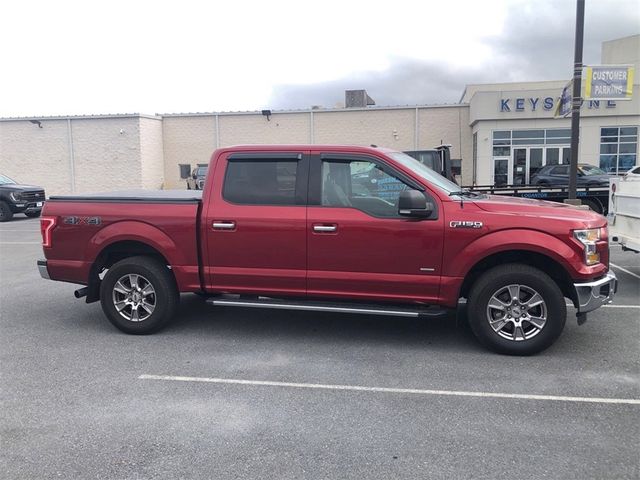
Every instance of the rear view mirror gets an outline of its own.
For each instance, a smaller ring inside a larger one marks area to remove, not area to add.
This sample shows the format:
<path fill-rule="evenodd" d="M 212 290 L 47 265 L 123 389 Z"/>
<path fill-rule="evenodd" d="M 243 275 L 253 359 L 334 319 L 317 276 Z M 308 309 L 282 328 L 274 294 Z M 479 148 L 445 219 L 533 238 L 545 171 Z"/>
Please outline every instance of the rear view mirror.
<path fill-rule="evenodd" d="M 398 208 L 399 215 L 403 216 L 425 218 L 430 216 L 433 211 L 434 207 L 426 198 L 423 193 L 417 190 L 405 190 L 400 193 Z"/>

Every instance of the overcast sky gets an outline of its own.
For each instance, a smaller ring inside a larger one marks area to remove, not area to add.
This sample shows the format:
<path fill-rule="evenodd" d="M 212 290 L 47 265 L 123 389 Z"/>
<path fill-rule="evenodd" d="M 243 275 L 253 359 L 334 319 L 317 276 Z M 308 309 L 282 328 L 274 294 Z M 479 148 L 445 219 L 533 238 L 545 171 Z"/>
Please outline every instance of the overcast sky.
<path fill-rule="evenodd" d="M 365 88 L 378 105 L 457 103 L 466 83 L 568 79 L 571 75 L 575 21 L 575 0 L 496 0 L 332 1 L 229 0 L 220 2 L 183 0 L 29 1 L 9 0 L 0 2 L 0 117 L 134 112 L 149 113 L 305 108 L 315 105 L 330 107 L 344 101 L 344 89 Z M 640 9 L 638 0 L 586 0 L 585 63 L 599 63 L 601 41 L 640 33 Z"/>

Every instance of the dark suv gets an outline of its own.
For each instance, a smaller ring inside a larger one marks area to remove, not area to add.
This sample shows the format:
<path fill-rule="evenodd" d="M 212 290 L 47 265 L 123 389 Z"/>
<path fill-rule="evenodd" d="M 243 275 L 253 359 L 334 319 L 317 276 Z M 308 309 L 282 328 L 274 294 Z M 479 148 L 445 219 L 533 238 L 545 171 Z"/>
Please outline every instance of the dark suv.
<path fill-rule="evenodd" d="M 16 213 L 23 213 L 28 217 L 39 217 L 45 200 L 45 192 L 42 187 L 18 184 L 13 180 L 6 176 L 0 174 L 0 222 L 5 222 L 11 220 Z"/>
<path fill-rule="evenodd" d="M 564 185 L 568 185 L 569 181 L 569 165 L 548 165 L 539 169 L 532 177 L 530 183 L 532 185 L 547 186 Z M 605 187 L 609 185 L 609 175 L 601 169 L 590 164 L 578 164 L 577 181 L 577 186 Z"/>
<path fill-rule="evenodd" d="M 198 167 L 193 170 L 191 176 L 187 180 L 187 189 L 202 190 L 205 182 L 208 167 Z"/>

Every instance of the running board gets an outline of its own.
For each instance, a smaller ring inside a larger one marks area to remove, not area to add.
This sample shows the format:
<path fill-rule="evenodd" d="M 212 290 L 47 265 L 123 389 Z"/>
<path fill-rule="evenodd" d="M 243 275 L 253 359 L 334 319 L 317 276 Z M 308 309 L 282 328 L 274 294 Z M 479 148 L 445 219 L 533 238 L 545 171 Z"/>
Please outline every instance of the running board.
<path fill-rule="evenodd" d="M 410 305 L 395 305 L 352 303 L 344 303 L 279 299 L 263 297 L 243 298 L 226 297 L 212 297 L 206 300 L 208 304 L 216 306 L 274 309 L 343 313 L 412 317 L 438 317 L 447 315 L 449 311 L 440 307 L 430 306 L 421 307 Z"/>

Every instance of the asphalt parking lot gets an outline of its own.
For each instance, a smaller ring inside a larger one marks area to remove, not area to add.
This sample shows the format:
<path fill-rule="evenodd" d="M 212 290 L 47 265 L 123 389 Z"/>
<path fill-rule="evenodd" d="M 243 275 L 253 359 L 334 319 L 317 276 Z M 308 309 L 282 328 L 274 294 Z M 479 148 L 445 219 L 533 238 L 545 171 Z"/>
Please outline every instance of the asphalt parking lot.
<path fill-rule="evenodd" d="M 20 218 L 0 226 L 0 477 L 5 478 L 216 478 L 333 478 L 488 478 L 637 479 L 640 474 L 640 255 L 612 248 L 612 261 L 621 284 L 614 304 L 590 314 L 587 324 L 578 327 L 572 307 L 563 336 L 546 352 L 528 359 L 490 354 L 477 344 L 467 326 L 455 319 L 423 320 L 348 315 L 213 308 L 194 295 L 183 296 L 179 317 L 166 331 L 141 338 L 120 333 L 105 320 L 98 303 L 88 305 L 74 298 L 72 285 L 41 280 L 34 262 L 42 256 L 38 221 Z"/>

